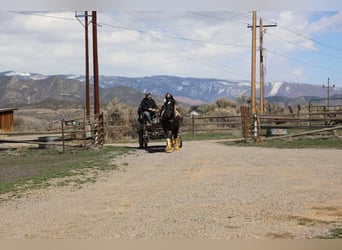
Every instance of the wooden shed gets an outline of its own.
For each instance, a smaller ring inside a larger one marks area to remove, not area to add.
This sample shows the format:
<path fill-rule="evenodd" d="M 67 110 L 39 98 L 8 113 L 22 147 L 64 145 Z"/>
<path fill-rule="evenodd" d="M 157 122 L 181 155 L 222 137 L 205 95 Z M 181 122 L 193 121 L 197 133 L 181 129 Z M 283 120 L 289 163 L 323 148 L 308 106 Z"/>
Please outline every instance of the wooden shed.
<path fill-rule="evenodd" d="M 16 110 L 16 108 L 0 108 L 0 133 L 13 132 L 14 120 L 14 110 Z"/>

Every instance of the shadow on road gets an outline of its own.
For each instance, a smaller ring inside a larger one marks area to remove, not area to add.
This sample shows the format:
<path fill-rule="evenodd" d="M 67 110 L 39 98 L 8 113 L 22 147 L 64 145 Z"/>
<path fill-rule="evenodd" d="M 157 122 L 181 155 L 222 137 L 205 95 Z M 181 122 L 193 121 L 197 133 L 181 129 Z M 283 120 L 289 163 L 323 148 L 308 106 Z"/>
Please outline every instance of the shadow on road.
<path fill-rule="evenodd" d="M 140 146 L 126 145 L 112 144 L 112 145 L 121 147 L 129 149 L 133 149 L 144 150 L 148 152 L 149 153 L 165 153 L 165 146 L 163 145 L 149 145 L 146 149 L 144 148 L 138 147 Z"/>
<path fill-rule="evenodd" d="M 145 149 L 148 153 L 165 153 L 165 146 L 150 146 Z"/>

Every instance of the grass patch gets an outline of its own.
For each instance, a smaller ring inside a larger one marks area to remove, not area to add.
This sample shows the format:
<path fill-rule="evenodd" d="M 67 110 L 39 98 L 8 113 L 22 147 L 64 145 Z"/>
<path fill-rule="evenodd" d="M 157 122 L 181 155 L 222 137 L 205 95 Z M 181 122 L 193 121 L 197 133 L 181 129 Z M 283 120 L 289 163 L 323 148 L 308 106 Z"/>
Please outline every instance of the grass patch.
<path fill-rule="evenodd" d="M 88 182 L 93 182 L 97 171 L 115 170 L 118 166 L 112 163 L 112 159 L 123 154 L 129 153 L 132 149 L 117 147 L 103 147 L 101 148 L 96 148 L 77 150 L 72 150 L 68 151 L 63 154 L 56 150 L 48 149 L 27 149 L 23 151 L 0 151 L 0 194 L 19 191 L 37 187 L 48 186 L 50 181 L 54 179 L 64 179 L 56 184 L 59 186 L 64 186 L 71 182 L 71 181 L 79 185 Z M 85 177 L 90 170 L 92 172 L 91 177 Z M 77 178 L 70 178 L 77 176 Z"/>
<path fill-rule="evenodd" d="M 337 228 L 330 230 L 328 234 L 323 236 L 319 236 L 315 238 L 322 239 L 342 239 L 342 228 Z"/>
<path fill-rule="evenodd" d="M 235 145 L 248 146 L 261 147 L 284 148 L 313 148 L 324 149 L 322 148 L 329 149 L 342 149 L 342 139 L 336 138 L 323 139 L 315 138 L 299 138 L 295 139 L 293 138 L 291 139 L 281 139 L 269 140 L 261 141 L 261 143 L 256 143 L 255 144 L 253 140 L 246 140 L 248 141 L 243 140 L 237 141 L 228 141 L 223 143 L 226 145 Z"/>
<path fill-rule="evenodd" d="M 237 132 L 232 131 L 230 132 L 213 132 L 209 133 L 205 132 L 197 132 L 193 137 L 192 133 L 183 133 L 181 134 L 182 138 L 184 141 L 203 140 L 210 140 L 229 139 L 233 139 L 242 136 Z"/>
<path fill-rule="evenodd" d="M 232 130 L 228 132 L 210 132 L 212 133 L 204 132 L 197 132 L 194 137 L 190 132 L 180 134 L 182 135 L 182 141 L 204 140 L 222 140 L 226 139 L 230 141 L 222 142 L 226 145 L 252 146 L 257 147 L 283 148 L 315 148 L 324 149 L 322 148 L 331 149 L 342 149 L 342 139 L 337 137 L 332 137 L 324 138 L 305 136 L 307 137 L 293 137 L 285 139 L 261 140 L 261 143 L 254 143 L 254 139 L 243 139 L 241 135 L 241 131 Z"/>

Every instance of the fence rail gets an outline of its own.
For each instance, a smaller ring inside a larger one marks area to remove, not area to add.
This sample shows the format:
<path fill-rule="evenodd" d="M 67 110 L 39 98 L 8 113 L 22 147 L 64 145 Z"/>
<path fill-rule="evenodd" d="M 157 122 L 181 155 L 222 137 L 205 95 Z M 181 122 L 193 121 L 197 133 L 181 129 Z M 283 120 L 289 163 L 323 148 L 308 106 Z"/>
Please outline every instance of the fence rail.
<path fill-rule="evenodd" d="M 285 115 L 257 115 L 258 125 L 259 132 L 270 128 L 303 129 L 317 129 L 331 127 L 342 123 L 342 110 L 340 111 L 318 112 L 303 113 L 296 115 L 289 114 Z M 194 137 L 197 132 L 227 131 L 235 130 L 240 131 L 241 135 L 245 137 L 253 136 L 254 130 L 253 118 L 249 111 L 247 115 L 242 113 L 241 115 L 223 116 L 199 117 L 191 116 L 193 117 L 185 117 L 181 129 L 185 132 L 191 132 Z M 266 137 L 270 135 L 266 131 L 262 131 Z"/>
<path fill-rule="evenodd" d="M 10 144 L 16 143 L 23 144 L 36 144 L 40 148 L 44 148 L 47 146 L 61 147 L 64 154 L 65 147 L 76 147 L 85 146 L 86 144 L 103 145 L 104 141 L 104 133 L 103 116 L 101 113 L 100 115 L 87 118 L 86 123 L 84 118 L 68 120 L 62 120 L 54 124 L 54 127 L 49 127 L 48 131 L 24 132 L 20 132 L 0 133 L 0 144 Z"/>
<path fill-rule="evenodd" d="M 92 117 L 87 120 L 83 118 L 70 120 L 63 120 L 51 127 L 46 131 L 20 132 L 0 133 L 0 148 L 2 143 L 26 143 L 37 144 L 44 148 L 47 145 L 63 146 L 63 153 L 66 146 L 83 146 L 86 144 L 91 144 L 96 146 L 101 145 L 125 138 L 137 139 L 137 127 L 136 120 L 132 121 L 126 120 L 104 120 L 103 116 Z M 193 138 L 199 133 L 208 132 L 206 133 L 215 132 L 219 133 L 235 131 L 235 134 L 239 134 L 245 138 L 255 136 L 255 127 L 254 120 L 246 106 L 245 110 L 241 110 L 241 115 L 221 116 L 187 116 L 183 117 L 181 125 L 181 132 L 191 134 Z M 320 129 L 327 128 L 342 124 L 342 109 L 341 111 L 317 112 L 302 113 L 283 115 L 257 115 L 259 136 L 269 136 L 268 129 Z M 51 137 L 56 140 L 48 141 Z"/>

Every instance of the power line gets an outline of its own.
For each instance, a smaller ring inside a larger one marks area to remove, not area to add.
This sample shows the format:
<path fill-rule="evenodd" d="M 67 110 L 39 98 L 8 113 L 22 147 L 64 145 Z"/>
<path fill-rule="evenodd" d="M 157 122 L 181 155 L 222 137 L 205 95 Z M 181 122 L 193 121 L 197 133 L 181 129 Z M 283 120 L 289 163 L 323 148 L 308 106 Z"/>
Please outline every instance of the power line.
<path fill-rule="evenodd" d="M 178 35 L 168 34 L 167 33 L 163 34 L 156 32 L 150 32 L 142 29 L 132 28 L 126 26 L 109 24 L 107 23 L 101 23 L 101 25 L 119 29 L 124 30 L 134 31 L 140 33 L 141 33 L 153 36 L 164 37 L 166 38 L 180 40 L 203 44 L 211 44 L 223 46 L 231 46 L 236 47 L 249 48 L 249 46 L 245 45 L 238 44 L 226 43 L 215 42 L 208 40 L 193 39 Z M 201 14 L 194 12 L 189 12 L 191 11 L 187 12 L 195 15 L 197 14 L 201 16 Z M 153 26 L 159 28 L 157 29 L 161 29 L 162 28 L 156 25 L 154 23 Z M 112 17 L 105 13 L 101 13 L 103 14 L 110 17 Z M 211 17 L 208 15 L 204 15 L 202 16 Z M 220 19 L 219 17 L 212 17 L 215 18 Z M 223 18 L 223 20 L 227 20 L 225 19 Z M 129 15 L 133 16 L 132 14 Z"/>
<path fill-rule="evenodd" d="M 286 30 L 295 34 L 306 39 L 314 42 L 328 48 L 342 52 L 342 49 L 340 48 L 335 47 L 330 45 L 317 40 L 304 35 L 297 32 L 289 29 L 285 27 L 281 26 L 279 26 Z"/>
<path fill-rule="evenodd" d="M 272 36 L 276 38 L 286 42 L 290 44 L 293 44 L 300 47 L 304 49 L 306 49 L 306 47 L 305 47 L 299 43 L 287 40 L 282 38 L 278 36 L 276 36 L 273 34 L 269 33 L 268 35 Z M 339 56 L 330 54 L 315 50 L 316 51 L 310 51 L 315 54 L 319 54 L 325 56 L 335 59 L 340 60 L 342 60 L 342 58 Z"/>
<path fill-rule="evenodd" d="M 269 49 L 266 50 L 273 54 L 302 64 L 328 72 L 334 73 L 339 75 L 342 74 L 342 72 L 335 69 L 324 67 L 317 65 L 301 60 L 273 51 Z M 301 37 L 305 39 L 321 45 L 330 49 L 336 50 L 338 51 L 342 51 L 342 49 L 332 46 L 323 42 L 316 40 L 318 39 L 313 39 L 309 37 L 299 33 L 281 25 L 277 25 L 282 29 L 292 33 L 299 37 Z M 313 53 L 322 55 L 339 60 L 342 60 L 340 57 L 321 52 L 322 51 L 314 51 Z M 292 43 L 298 46 L 303 47 L 302 45 L 277 37 L 278 38 L 285 42 Z M 273 34 L 270 34 L 275 37 Z"/>
<path fill-rule="evenodd" d="M 233 44 L 228 44 L 224 43 L 224 44 L 220 43 L 216 43 L 214 42 L 195 39 L 191 39 L 176 35 L 172 35 L 162 34 L 154 32 L 149 32 L 144 30 L 117 25 L 110 24 L 106 23 L 101 23 L 102 26 L 107 26 L 119 29 L 137 32 L 153 36 L 164 37 L 174 39 L 183 40 L 193 42 L 196 44 L 212 44 L 224 46 L 234 46 Z M 208 66 L 208 58 L 204 59 L 197 55 L 198 54 L 193 54 L 192 56 L 187 57 L 181 56 L 186 60 L 178 67 L 179 68 L 175 71 L 178 72 L 187 65 L 191 62 L 193 62 L 196 57 L 198 62 L 199 61 L 205 61 Z M 237 45 L 235 45 L 236 46 L 249 48 L 249 46 Z M 225 66 L 215 63 L 212 63 L 217 65 L 215 66 L 225 67 Z M 161 28 L 155 25 L 154 26 L 160 29 Z M 227 71 L 226 67 L 223 71 Z M 102 14 L 103 14 L 110 16 L 104 13 L 102 13 Z M 235 73 L 232 70 L 231 73 Z"/>
<path fill-rule="evenodd" d="M 231 18 L 230 19 L 227 17 L 219 17 L 211 15 L 205 14 L 201 12 L 197 12 L 189 11 L 186 13 L 189 13 L 193 15 L 199 16 L 207 18 L 221 21 L 225 21 L 241 24 L 248 24 L 245 22 L 236 21 L 235 19 Z M 232 12 L 222 12 L 225 13 L 234 13 Z M 239 16 L 237 15 L 235 14 L 235 16 Z"/>
<path fill-rule="evenodd" d="M 302 34 L 296 31 L 290 29 L 284 26 L 278 24 L 278 27 L 294 34 L 305 39 L 309 40 L 328 48 L 342 52 L 342 49 L 337 47 L 332 46 L 328 44 L 312 38 Z M 265 20 L 270 21 L 263 17 L 261 17 Z"/>
<path fill-rule="evenodd" d="M 127 27 L 108 24 L 103 23 L 102 25 L 110 26 L 114 28 L 118 28 L 118 29 L 134 31 L 151 35 L 176 39 L 196 42 L 213 44 L 225 46 L 248 47 L 250 46 L 246 46 L 235 44 L 221 43 L 217 43 L 209 41 L 194 39 L 187 38 L 161 34 L 148 32 L 143 30 L 136 29 Z M 18 14 L 35 16 L 49 18 L 65 20 L 74 21 L 76 20 L 74 18 L 70 18 L 51 15 L 44 14 L 36 12 L 18 11 L 9 11 L 9 12 Z M 340 48 L 335 47 L 315 39 L 309 37 L 297 32 L 286 27 L 278 24 L 278 28 L 279 27 L 299 36 L 331 49 L 342 51 L 342 49 Z M 205 17 L 218 19 L 219 20 L 227 20 L 227 18 L 222 18 L 210 16 L 211 15 L 202 14 L 195 12 L 188 11 L 188 13 Z M 236 12 L 237 15 L 246 16 L 242 13 Z M 234 22 L 244 24 L 249 24 L 236 21 L 231 21 Z M 268 19 L 262 18 L 266 21 Z M 236 13 L 232 11 L 231 13 Z"/>
<path fill-rule="evenodd" d="M 43 14 L 34 12 L 17 11 L 10 11 L 8 12 L 24 15 L 28 15 L 33 16 L 44 17 L 48 18 L 59 19 L 66 20 L 75 21 L 75 18 L 69 18 L 56 16 Z"/>
<path fill-rule="evenodd" d="M 224 43 L 207 40 L 195 39 L 188 38 L 183 36 L 153 32 L 147 31 L 143 29 L 132 28 L 125 26 L 115 25 L 107 23 L 102 23 L 103 26 L 105 26 L 117 29 L 136 32 L 143 34 L 149 35 L 153 37 L 162 37 L 166 38 L 192 42 L 198 44 L 212 44 L 222 46 L 229 46 L 245 48 L 249 48 L 250 47 L 239 44 Z M 230 19 L 226 17 L 217 17 L 206 14 L 203 12 L 187 12 L 191 14 L 223 21 L 223 20 L 244 24 L 246 24 L 242 22 L 236 21 L 234 17 L 237 16 L 246 17 L 250 15 L 246 13 L 234 12 L 222 12 L 225 13 L 231 13 L 236 15 Z M 9 11 L 12 13 L 23 15 L 28 15 L 56 19 L 72 21 L 76 21 L 76 19 L 74 18 L 63 17 L 59 16 L 36 12 L 18 11 Z M 323 67 L 287 56 L 271 50 L 268 50 L 269 52 L 296 62 L 308 65 L 309 66 L 327 71 L 342 74 L 336 70 Z M 278 24 L 279 27 L 292 33 L 298 36 L 314 42 L 328 48 L 333 49 L 338 51 L 342 51 L 342 49 L 332 46 L 328 44 L 304 35 L 285 27 Z M 317 51 L 315 53 L 333 57 L 337 59 L 342 60 L 338 57 Z M 187 60 L 190 62 L 196 57 L 190 56 Z"/>
<path fill-rule="evenodd" d="M 214 42 L 207 40 L 194 39 L 188 38 L 181 36 L 170 35 L 153 32 L 151 32 L 139 29 L 132 28 L 116 25 L 104 23 L 100 23 L 100 25 L 114 28 L 123 30 L 127 30 L 141 33 L 149 35 L 156 37 L 162 37 L 172 39 L 187 41 L 200 43 L 205 44 L 211 44 L 223 46 L 228 46 L 239 47 L 248 48 L 249 46 L 239 44 L 223 43 Z"/>
<path fill-rule="evenodd" d="M 298 59 L 287 56 L 274 51 L 268 49 L 266 50 L 272 53 L 272 54 L 277 55 L 281 57 L 287 58 L 287 59 L 301 63 L 313 67 L 330 72 L 337 73 L 337 74 L 341 74 L 342 73 L 341 71 L 333 70 L 335 69 L 330 69 L 316 65 L 303 61 L 299 60 Z"/>

